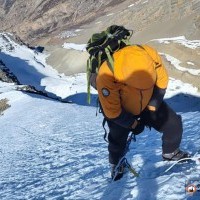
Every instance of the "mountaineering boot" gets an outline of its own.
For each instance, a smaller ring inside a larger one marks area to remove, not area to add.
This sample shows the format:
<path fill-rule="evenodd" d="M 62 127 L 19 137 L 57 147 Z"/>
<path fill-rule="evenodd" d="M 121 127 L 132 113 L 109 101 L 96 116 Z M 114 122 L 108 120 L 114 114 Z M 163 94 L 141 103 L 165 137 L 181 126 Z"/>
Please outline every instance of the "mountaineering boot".
<path fill-rule="evenodd" d="M 116 181 L 122 178 L 124 173 L 125 166 L 121 165 L 123 166 L 120 166 L 117 170 L 116 167 L 118 165 L 112 164 L 111 165 L 111 177 L 113 181 Z"/>
<path fill-rule="evenodd" d="M 183 151 L 178 148 L 178 150 L 177 148 L 174 152 L 170 153 L 164 153 L 162 154 L 163 160 L 172 161 L 177 161 L 184 158 L 189 158 L 190 156 L 188 153 Z"/>

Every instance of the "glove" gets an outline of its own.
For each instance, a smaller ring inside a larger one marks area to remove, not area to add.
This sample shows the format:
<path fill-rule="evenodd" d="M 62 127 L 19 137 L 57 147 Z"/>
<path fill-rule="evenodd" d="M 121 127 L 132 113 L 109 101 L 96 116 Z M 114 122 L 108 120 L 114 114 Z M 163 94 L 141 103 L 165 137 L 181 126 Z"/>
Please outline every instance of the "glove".
<path fill-rule="evenodd" d="M 133 134 L 137 135 L 143 132 L 145 127 L 144 123 L 139 119 L 137 120 L 137 124 L 135 128 L 133 129 L 132 130 Z"/>

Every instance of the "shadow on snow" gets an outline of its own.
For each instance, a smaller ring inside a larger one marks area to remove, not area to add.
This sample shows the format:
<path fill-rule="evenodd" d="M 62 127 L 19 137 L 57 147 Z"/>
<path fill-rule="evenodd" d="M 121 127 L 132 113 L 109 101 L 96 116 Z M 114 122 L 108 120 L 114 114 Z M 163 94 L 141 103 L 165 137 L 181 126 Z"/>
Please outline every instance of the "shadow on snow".
<path fill-rule="evenodd" d="M 188 94 L 180 93 L 164 100 L 177 112 L 184 112 L 182 113 L 191 112 L 200 111 L 200 97 L 195 96 Z M 98 95 L 94 94 L 91 94 L 91 104 L 88 104 L 87 101 L 87 93 L 78 93 L 67 97 L 65 100 L 66 101 L 83 106 L 96 106 L 97 98 L 98 100 Z"/>
<path fill-rule="evenodd" d="M 158 189 L 159 191 L 159 185 L 165 184 L 175 174 L 184 173 L 187 179 L 187 172 L 194 167 L 194 163 L 189 163 L 182 165 L 176 166 L 169 171 L 165 173 L 165 170 L 169 168 L 172 165 L 169 163 L 161 163 L 161 166 L 156 166 L 156 163 L 162 162 L 162 157 L 155 151 L 161 148 L 161 140 L 162 134 L 157 133 L 157 135 L 154 130 L 150 132 L 146 131 L 142 134 L 138 136 L 137 144 L 133 143 L 131 146 L 135 146 L 131 153 L 133 157 L 135 155 L 140 155 L 140 157 L 143 162 L 140 172 L 140 178 L 128 178 L 128 176 L 132 176 L 131 173 L 126 174 L 123 179 L 116 183 L 108 184 L 103 193 L 101 198 L 102 200 L 111 199 L 123 199 L 132 198 L 134 197 L 131 195 L 138 196 L 133 199 L 144 200 L 150 200 L 157 199 Z M 200 97 L 190 95 L 181 93 L 164 100 L 177 112 L 183 113 L 194 112 L 200 112 Z M 191 138 L 197 138 L 197 132 L 190 129 L 190 127 L 185 126 L 184 130 L 183 138 L 181 146 L 185 149 L 187 149 L 193 154 L 197 153 L 199 148 L 197 140 L 191 140 Z M 157 178 L 162 175 L 166 175 L 166 179 L 161 183 L 159 183 Z M 137 194 L 132 194 L 131 191 L 133 192 L 137 191 Z M 130 157 L 129 160 L 133 159 L 133 164 L 135 159 Z M 193 125 L 199 130 L 196 124 Z M 153 149 L 149 149 L 152 145 Z M 145 153 L 145 148 L 148 153 Z M 136 190 L 133 189 L 137 186 Z M 183 187 L 183 193 L 184 191 L 184 185 Z M 184 127 L 184 120 L 183 125 Z"/>

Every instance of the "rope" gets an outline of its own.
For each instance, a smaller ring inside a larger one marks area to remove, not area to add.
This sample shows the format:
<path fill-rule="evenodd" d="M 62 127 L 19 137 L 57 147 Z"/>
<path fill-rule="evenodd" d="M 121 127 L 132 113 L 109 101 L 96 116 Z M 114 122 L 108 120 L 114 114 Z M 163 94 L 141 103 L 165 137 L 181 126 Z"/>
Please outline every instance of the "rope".
<path fill-rule="evenodd" d="M 89 58 L 87 61 L 87 101 L 89 105 L 91 101 L 90 86 L 90 79 L 89 81 L 90 77 L 90 72 L 89 74 L 91 67 L 91 61 Z"/>
<path fill-rule="evenodd" d="M 171 166 L 164 171 L 163 174 L 168 172 L 170 170 L 177 164 L 180 162 L 188 160 L 192 160 L 196 162 L 200 162 L 200 157 L 195 155 L 197 155 L 197 152 L 193 157 L 187 158 L 183 158 L 177 161 Z"/>

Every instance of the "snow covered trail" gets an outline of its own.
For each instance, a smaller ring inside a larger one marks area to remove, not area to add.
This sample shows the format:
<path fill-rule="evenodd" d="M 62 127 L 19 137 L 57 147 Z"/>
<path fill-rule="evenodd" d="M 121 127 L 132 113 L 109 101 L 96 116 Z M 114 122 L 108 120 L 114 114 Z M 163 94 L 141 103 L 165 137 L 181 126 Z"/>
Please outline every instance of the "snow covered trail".
<path fill-rule="evenodd" d="M 161 159 L 161 135 L 152 130 L 151 133 L 148 129 L 142 134 L 137 137 L 137 142 L 131 144 L 131 150 L 128 154 L 127 157 L 137 171 L 140 172 L 140 177 L 134 178 L 129 172 L 124 176 L 122 180 L 112 183 L 109 180 L 109 169 L 107 157 L 107 145 L 103 139 L 104 130 L 101 126 L 102 118 L 101 113 L 95 118 L 96 108 L 92 106 L 83 105 L 83 101 L 70 97 L 76 104 L 65 104 L 40 96 L 31 94 L 27 94 L 16 91 L 9 90 L 0 95 L 0 99 L 4 98 L 8 98 L 11 106 L 0 118 L 0 128 L 1 126 L 0 138 L 0 199 L 4 200 L 39 199 L 62 200 L 60 199 L 79 200 L 91 200 L 95 199 L 110 200 L 125 200 L 130 199 L 147 200 L 164 199 L 169 200 L 196 199 L 200 199 L 199 192 L 192 197 L 185 194 L 185 183 L 188 179 L 197 178 L 200 180 L 200 166 L 195 164 L 190 164 L 178 165 L 166 173 L 162 173 L 173 163 L 163 162 Z M 168 103 L 172 106 L 182 115 L 184 124 L 184 132 L 182 146 L 185 149 L 193 153 L 200 149 L 200 99 L 197 95 L 196 89 L 189 85 L 173 79 L 171 79 L 167 93 Z M 83 97 L 76 94 L 76 98 Z"/>

